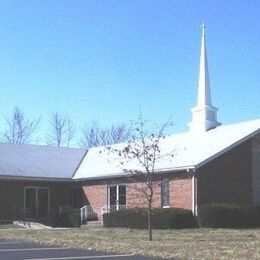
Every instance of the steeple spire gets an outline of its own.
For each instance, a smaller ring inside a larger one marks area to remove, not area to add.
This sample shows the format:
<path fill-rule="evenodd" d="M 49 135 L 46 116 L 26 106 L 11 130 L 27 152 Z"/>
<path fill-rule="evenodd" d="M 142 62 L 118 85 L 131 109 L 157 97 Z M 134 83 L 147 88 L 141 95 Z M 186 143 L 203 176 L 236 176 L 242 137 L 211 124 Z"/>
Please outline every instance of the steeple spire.
<path fill-rule="evenodd" d="M 197 106 L 192 109 L 192 121 L 189 125 L 190 131 L 195 132 L 204 132 L 214 128 L 221 124 L 217 121 L 217 111 L 218 109 L 212 106 L 210 86 L 208 69 L 207 56 L 206 44 L 205 29 L 205 24 L 203 23 L 201 27 L 202 31 L 201 49 L 200 58 L 199 81 Z"/>
<path fill-rule="evenodd" d="M 211 98 L 210 87 L 208 71 L 207 56 L 206 46 L 205 31 L 205 24 L 203 23 L 201 27 L 202 29 L 201 51 L 200 58 L 200 62 L 199 79 L 198 98 L 197 106 L 198 105 L 207 105 L 211 106 Z"/>

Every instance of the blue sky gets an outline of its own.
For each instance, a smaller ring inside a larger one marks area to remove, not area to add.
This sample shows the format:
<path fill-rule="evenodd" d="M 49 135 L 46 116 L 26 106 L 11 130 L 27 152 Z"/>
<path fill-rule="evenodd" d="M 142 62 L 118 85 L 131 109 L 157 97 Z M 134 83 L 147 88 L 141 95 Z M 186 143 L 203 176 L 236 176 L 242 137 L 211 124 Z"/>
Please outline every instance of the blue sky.
<path fill-rule="evenodd" d="M 219 121 L 225 124 L 252 119 L 260 117 L 260 1 L 190 1 L 181 0 L 141 1 L 104 1 L 79 1 L 37 0 L 15 1 L 0 1 L 0 67 L 1 107 L 0 120 L 3 130 L 4 116 L 10 114 L 14 106 L 18 105 L 28 117 L 42 116 L 39 136 L 43 136 L 49 115 L 56 111 L 66 114 L 80 127 L 93 120 L 107 126 L 136 119 L 140 108 L 145 118 L 160 123 L 172 117 L 174 122 L 173 132 L 187 131 L 187 124 L 191 119 L 190 108 L 196 105 L 200 42 L 201 35 L 200 25 L 205 20 L 210 76 L 213 104 L 219 108 Z"/>

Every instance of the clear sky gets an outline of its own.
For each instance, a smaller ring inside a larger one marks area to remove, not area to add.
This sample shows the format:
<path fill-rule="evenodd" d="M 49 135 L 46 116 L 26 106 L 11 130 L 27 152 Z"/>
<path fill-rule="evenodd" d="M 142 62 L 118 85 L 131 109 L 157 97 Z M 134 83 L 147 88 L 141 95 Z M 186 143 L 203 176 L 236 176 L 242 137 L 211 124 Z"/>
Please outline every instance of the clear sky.
<path fill-rule="evenodd" d="M 18 105 L 28 117 L 42 117 L 39 135 L 43 135 L 50 113 L 58 111 L 68 115 L 79 128 L 87 122 L 98 121 L 103 127 L 136 119 L 140 108 L 145 118 L 157 122 L 163 122 L 172 116 L 175 125 L 172 132 L 187 131 L 187 124 L 191 119 L 190 108 L 196 105 L 201 32 L 200 28 L 202 21 L 206 23 L 206 32 L 209 68 L 213 104 L 220 109 L 218 115 L 219 121 L 225 124 L 252 119 L 260 117 L 260 0 L 239 1 L 215 0 L 196 1 L 188 0 L 135 1 L 75 0 L 71 1 L 35 0 L 18 1 L 2 0 L 0 4 L 0 77 L 1 95 L 0 99 L 1 113 L 0 121 L 3 129 L 3 116 L 10 114 L 14 106 Z"/>

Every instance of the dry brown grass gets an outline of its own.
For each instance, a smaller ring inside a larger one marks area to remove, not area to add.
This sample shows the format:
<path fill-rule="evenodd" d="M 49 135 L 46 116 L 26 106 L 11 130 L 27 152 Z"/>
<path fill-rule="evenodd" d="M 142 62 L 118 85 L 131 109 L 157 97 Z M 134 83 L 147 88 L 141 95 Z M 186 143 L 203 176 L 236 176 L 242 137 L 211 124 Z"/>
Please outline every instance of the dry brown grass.
<path fill-rule="evenodd" d="M 48 230 L 0 230 L 0 239 L 9 239 L 23 241 L 37 242 L 43 244 L 79 248 L 102 250 L 106 251 L 122 253 L 131 253 L 176 259 L 260 259 L 260 229 L 239 230 L 225 229 L 199 229 L 177 230 L 154 230 L 154 241 L 151 242 L 147 241 L 147 230 L 138 230 L 114 228 L 82 228 L 80 229 Z"/>

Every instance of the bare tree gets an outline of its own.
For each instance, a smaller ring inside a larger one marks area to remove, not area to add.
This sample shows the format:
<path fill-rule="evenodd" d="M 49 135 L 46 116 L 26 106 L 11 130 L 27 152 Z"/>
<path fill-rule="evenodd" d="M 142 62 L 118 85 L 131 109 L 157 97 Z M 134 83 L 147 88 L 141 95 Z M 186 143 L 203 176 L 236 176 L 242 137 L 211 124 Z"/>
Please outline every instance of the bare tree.
<path fill-rule="evenodd" d="M 147 204 L 148 222 L 149 240 L 152 241 L 152 205 L 155 193 L 155 189 L 160 184 L 156 178 L 155 171 L 155 167 L 157 162 L 164 157 L 173 157 L 173 152 L 162 153 L 160 148 L 162 139 L 165 138 L 164 134 L 166 127 L 170 125 L 169 121 L 158 128 L 156 128 L 155 133 L 148 134 L 149 131 L 146 126 L 147 122 L 143 121 L 141 114 L 138 119 L 134 124 L 134 131 L 126 145 L 120 148 L 116 146 L 108 146 L 107 149 L 109 153 L 115 153 L 121 158 L 119 163 L 131 184 L 131 188 L 135 190 L 139 195 L 139 197 L 145 198 Z"/>
<path fill-rule="evenodd" d="M 24 113 L 16 106 L 14 109 L 13 114 L 9 117 L 5 117 L 6 122 L 7 124 L 7 128 L 4 133 L 4 141 L 7 142 L 11 143 L 20 144 L 30 143 L 31 141 L 32 136 L 36 130 L 38 125 L 39 125 L 40 119 L 41 118 L 35 119 L 26 119 Z"/>
<path fill-rule="evenodd" d="M 80 146 L 89 148 L 94 147 L 113 144 L 122 142 L 126 141 L 129 137 L 130 135 L 130 131 L 125 124 L 118 125 L 116 126 L 114 125 L 109 128 L 101 128 L 96 122 L 92 122 L 91 126 L 87 126 L 82 129 L 82 136 L 80 140 Z"/>
<path fill-rule="evenodd" d="M 99 146 L 101 142 L 100 139 L 100 129 L 97 123 L 95 122 L 91 122 L 93 123 L 89 126 L 85 126 L 82 130 L 82 136 L 80 140 L 80 146 L 83 147 L 89 148 Z"/>
<path fill-rule="evenodd" d="M 61 146 L 66 146 L 66 147 L 70 146 L 72 140 L 73 140 L 76 130 L 71 120 L 67 117 L 57 112 L 51 115 L 49 122 L 49 132 L 47 135 L 47 143 L 53 145 L 60 147 Z"/>
<path fill-rule="evenodd" d="M 130 136 L 131 132 L 129 128 L 124 124 L 119 124 L 121 125 L 113 126 L 111 127 L 109 132 L 110 138 L 110 144 L 114 144 L 123 142 L 127 140 Z"/>

